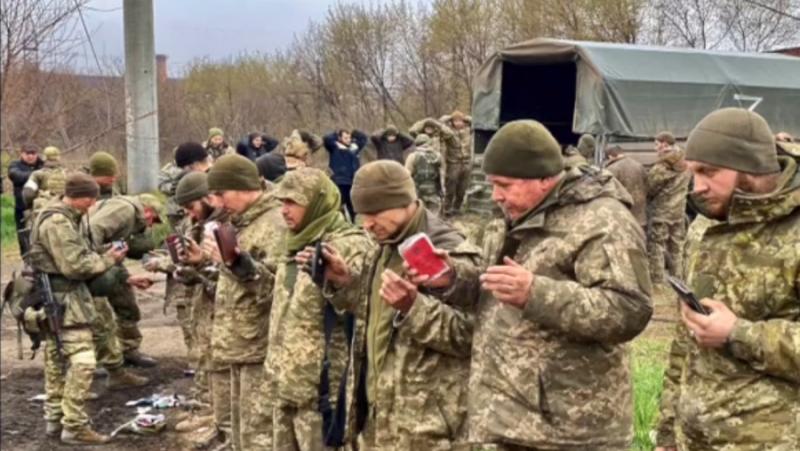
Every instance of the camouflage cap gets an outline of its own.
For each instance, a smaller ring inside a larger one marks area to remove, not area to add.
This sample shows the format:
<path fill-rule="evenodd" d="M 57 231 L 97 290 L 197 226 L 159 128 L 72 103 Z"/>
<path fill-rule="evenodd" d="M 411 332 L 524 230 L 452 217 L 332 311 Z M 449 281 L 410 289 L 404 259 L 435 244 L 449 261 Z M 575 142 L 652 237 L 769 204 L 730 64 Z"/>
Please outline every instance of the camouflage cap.
<path fill-rule="evenodd" d="M 315 194 L 319 191 L 319 185 L 330 178 L 324 172 L 318 169 L 309 167 L 303 167 L 286 173 L 278 184 L 273 194 L 275 198 L 282 200 L 290 200 L 300 205 L 307 207 L 311 204 Z"/>
<path fill-rule="evenodd" d="M 307 163 L 308 155 L 310 154 L 310 150 L 307 144 L 300 139 L 290 138 L 286 144 L 284 154 L 286 167 L 289 169 L 294 169 Z"/>
<path fill-rule="evenodd" d="M 117 160 L 109 153 L 100 151 L 95 153 L 90 157 L 89 164 L 89 171 L 92 176 L 101 177 L 112 177 L 118 175 L 119 172 Z"/>
<path fill-rule="evenodd" d="M 53 146 L 49 146 L 44 149 L 43 154 L 46 161 L 60 161 L 60 151 L 57 147 Z"/>
<path fill-rule="evenodd" d="M 148 193 L 143 193 L 136 196 L 141 203 L 144 208 L 149 208 L 156 212 L 157 217 L 159 222 L 166 223 L 167 216 L 167 212 L 164 203 L 156 196 L 152 194 Z"/>
<path fill-rule="evenodd" d="M 428 135 L 424 133 L 421 133 L 416 136 L 414 143 L 417 146 L 424 146 L 429 144 L 431 140 L 431 139 Z"/>

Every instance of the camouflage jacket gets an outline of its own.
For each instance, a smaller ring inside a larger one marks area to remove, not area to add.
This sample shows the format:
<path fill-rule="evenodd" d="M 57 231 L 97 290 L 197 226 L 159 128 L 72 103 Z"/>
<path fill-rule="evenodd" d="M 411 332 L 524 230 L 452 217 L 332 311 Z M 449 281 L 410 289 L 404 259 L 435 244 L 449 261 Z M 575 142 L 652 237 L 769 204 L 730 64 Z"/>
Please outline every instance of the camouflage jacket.
<path fill-rule="evenodd" d="M 430 146 L 441 155 L 445 161 L 451 161 L 451 158 L 460 154 L 461 150 L 461 145 L 458 137 L 454 131 L 447 125 L 439 121 L 432 118 L 426 118 L 417 122 L 409 129 L 409 133 L 415 137 L 419 134 L 424 132 L 426 125 L 431 126 L 435 131 L 431 137 Z M 455 161 L 461 161 L 456 156 Z"/>
<path fill-rule="evenodd" d="M 676 150 L 670 152 L 663 156 L 650 168 L 647 177 L 648 220 L 671 223 L 684 221 L 687 194 L 691 178 L 691 174 L 686 170 L 682 151 Z"/>
<path fill-rule="evenodd" d="M 626 343 L 643 331 L 651 316 L 650 288 L 643 232 L 628 209 L 631 197 L 610 174 L 586 166 L 570 169 L 548 198 L 538 207 L 507 230 L 501 252 L 492 261 L 500 261 L 502 255 L 509 256 L 535 274 L 527 304 L 521 309 L 498 302 L 487 292 L 482 295 L 474 342 L 470 387 L 469 424 L 470 442 L 510 443 L 522 446 L 550 449 L 562 447 L 628 449 L 633 435 L 633 404 Z"/>
<path fill-rule="evenodd" d="M 213 147 L 209 145 L 210 144 L 206 141 L 201 144 L 207 151 L 210 156 L 211 156 L 213 161 L 215 161 L 219 158 L 224 155 L 231 154 L 235 154 L 236 152 L 235 148 L 227 143 L 228 142 L 223 142 L 222 146 L 217 147 Z"/>
<path fill-rule="evenodd" d="M 293 285 L 289 279 L 287 268 L 288 256 L 283 256 L 276 273 L 273 310 L 269 333 L 270 346 L 265 364 L 266 377 L 273 381 L 271 392 L 277 404 L 316 408 L 324 350 L 324 331 L 323 324 L 325 301 L 322 289 L 315 284 L 307 272 L 298 269 Z M 360 230 L 355 227 L 334 233 L 325 232 L 320 238 L 335 249 L 346 261 L 352 274 L 360 274 L 364 269 L 364 257 L 371 244 L 366 235 Z M 337 384 L 344 370 L 347 357 L 347 345 L 342 319 L 333 333 L 329 352 L 331 385 L 330 390 L 332 401 L 336 398 Z M 336 296 L 348 296 L 353 291 L 345 288 Z"/>
<path fill-rule="evenodd" d="M 212 359 L 215 364 L 263 363 L 267 352 L 269 323 L 275 272 L 285 230 L 284 222 L 280 214 L 280 204 L 272 195 L 265 193 L 241 215 L 234 216 L 231 221 L 238 231 L 238 245 L 241 251 L 248 253 L 254 264 L 250 271 L 242 271 L 236 266 L 230 268 L 224 265 L 220 265 L 215 298 L 215 314 L 211 339 Z"/>
<path fill-rule="evenodd" d="M 153 250 L 154 246 L 144 215 L 144 208 L 136 196 L 121 195 L 101 200 L 91 209 L 87 215 L 84 227 L 88 227 L 87 234 L 92 242 L 93 248 L 99 251 L 103 249 L 105 245 L 117 240 L 125 240 L 129 247 L 128 257 L 138 259 L 147 252 Z"/>
<path fill-rule="evenodd" d="M 178 167 L 171 161 L 160 170 L 158 178 L 158 190 L 167 197 L 166 208 L 171 227 L 176 227 L 178 223 L 183 218 L 184 213 L 181 207 L 176 203 L 174 198 L 176 189 L 179 181 L 189 172 Z"/>
<path fill-rule="evenodd" d="M 435 197 L 440 197 L 443 195 L 442 176 L 442 165 L 441 156 L 431 148 L 426 146 L 418 148 L 409 155 L 406 161 L 405 166 L 412 176 L 418 196 L 424 199 Z"/>
<path fill-rule="evenodd" d="M 634 159 L 624 155 L 620 157 L 610 160 L 606 164 L 606 169 L 615 176 L 626 189 L 633 199 L 632 211 L 639 224 L 644 227 L 647 222 L 647 215 L 646 210 L 648 185 L 647 178 L 647 173 L 643 165 Z"/>
<path fill-rule="evenodd" d="M 698 298 L 711 298 L 725 303 L 739 318 L 726 346 L 720 349 L 699 348 L 681 324 L 672 346 L 662 399 L 658 443 L 666 445 L 678 444 L 680 449 L 727 450 L 800 450 L 800 173 L 795 162 L 788 158 L 780 158 L 783 171 L 779 190 L 769 195 L 734 194 L 727 221 L 717 221 L 699 216 L 690 227 L 687 245 L 687 266 L 688 282 Z"/>
<path fill-rule="evenodd" d="M 33 172 L 23 188 L 23 197 L 27 206 L 38 210 L 33 202 L 42 196 L 48 201 L 64 194 L 67 171 L 59 162 L 45 162 L 44 167 Z"/>
<path fill-rule="evenodd" d="M 43 208 L 31 234 L 31 250 L 28 257 L 30 264 L 38 271 L 51 274 L 51 282 L 56 300 L 65 307 L 63 322 L 63 327 L 87 327 L 95 321 L 96 313 L 91 294 L 85 282 L 90 279 L 103 273 L 115 264 L 112 258 L 92 251 L 88 238 L 80 231 L 81 213 L 65 204 L 60 199 L 53 201 Z"/>
<path fill-rule="evenodd" d="M 472 131 L 471 126 L 472 120 L 471 116 L 466 116 L 464 121 L 465 125 L 462 129 L 456 129 L 453 125 L 451 115 L 444 115 L 439 120 L 450 128 L 454 133 L 458 139 L 459 144 L 458 149 L 453 149 L 446 157 L 446 162 L 469 163 L 472 161 L 473 150 L 472 141 Z"/>
<path fill-rule="evenodd" d="M 356 358 L 349 387 L 366 394 L 371 408 L 375 411 L 374 426 L 377 448 L 389 450 L 429 449 L 429 440 L 456 441 L 465 439 L 466 409 L 466 381 L 468 377 L 477 294 L 479 290 L 480 254 L 461 234 L 434 214 L 420 206 L 418 215 L 401 234 L 369 252 L 361 284 L 361 297 L 341 297 L 336 306 L 356 312 L 360 320 L 355 340 Z M 389 307 L 380 296 L 383 269 L 390 269 L 402 274 L 402 259 L 397 248 L 408 237 L 420 232 L 429 235 L 435 247 L 449 251 L 456 274 L 454 286 L 445 290 L 421 289 L 414 304 L 405 316 Z M 366 386 L 357 385 L 355 377 L 362 371 L 366 371 Z M 352 394 L 349 412 L 355 412 L 357 395 Z M 386 331 L 386 338 L 380 339 L 380 330 Z"/>

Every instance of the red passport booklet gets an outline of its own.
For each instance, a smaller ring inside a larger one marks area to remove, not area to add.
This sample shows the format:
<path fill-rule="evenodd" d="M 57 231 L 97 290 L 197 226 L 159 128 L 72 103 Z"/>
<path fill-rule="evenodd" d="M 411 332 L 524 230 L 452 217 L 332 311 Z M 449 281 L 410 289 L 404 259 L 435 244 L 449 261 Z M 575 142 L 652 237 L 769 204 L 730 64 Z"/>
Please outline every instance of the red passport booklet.
<path fill-rule="evenodd" d="M 428 236 L 423 233 L 418 233 L 406 239 L 399 247 L 399 252 L 407 264 L 421 274 L 430 276 L 432 280 L 441 276 L 450 269 L 444 259 L 438 256 L 434 252 L 434 247 Z"/>

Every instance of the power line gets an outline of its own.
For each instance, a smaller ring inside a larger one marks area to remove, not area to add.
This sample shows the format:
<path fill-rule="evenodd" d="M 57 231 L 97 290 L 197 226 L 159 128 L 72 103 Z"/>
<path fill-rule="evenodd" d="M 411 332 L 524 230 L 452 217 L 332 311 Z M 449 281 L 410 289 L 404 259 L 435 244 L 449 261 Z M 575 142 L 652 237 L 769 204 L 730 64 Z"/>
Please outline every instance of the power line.
<path fill-rule="evenodd" d="M 79 2 L 79 0 L 74 0 L 84 32 L 87 38 L 92 54 L 100 75 L 102 75 L 103 70 L 98 58 L 93 41 L 82 12 L 82 6 Z M 107 106 L 107 124 L 110 128 L 111 122 L 111 101 L 109 95 L 109 88 L 104 77 L 100 80 L 102 80 Z"/>

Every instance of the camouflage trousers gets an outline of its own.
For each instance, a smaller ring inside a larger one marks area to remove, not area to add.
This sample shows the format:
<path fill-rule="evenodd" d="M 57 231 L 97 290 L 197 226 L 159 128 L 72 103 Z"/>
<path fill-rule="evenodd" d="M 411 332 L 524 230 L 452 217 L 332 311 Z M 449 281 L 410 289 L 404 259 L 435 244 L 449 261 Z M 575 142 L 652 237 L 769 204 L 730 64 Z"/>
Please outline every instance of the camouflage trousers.
<path fill-rule="evenodd" d="M 117 335 L 117 329 L 115 320 L 113 310 L 107 299 L 103 297 L 95 297 L 93 300 L 97 314 L 96 319 L 92 326 L 93 338 L 97 364 L 107 369 L 113 369 L 121 367 L 124 363 L 123 358 L 122 348 Z"/>
<path fill-rule="evenodd" d="M 124 353 L 138 350 L 141 344 L 142 335 L 137 323 L 141 320 L 141 312 L 137 303 L 135 294 L 132 288 L 126 287 L 118 293 L 120 294 L 107 298 L 112 307 L 117 319 L 117 334 Z"/>
<path fill-rule="evenodd" d="M 193 296 L 191 306 L 190 325 L 191 343 L 190 360 L 195 364 L 195 388 L 200 399 L 207 398 L 210 389 L 208 373 L 214 369 L 211 357 L 211 333 L 213 325 L 214 306 L 213 301 L 213 295 L 209 296 L 203 292 Z"/>
<path fill-rule="evenodd" d="M 277 404 L 273 409 L 273 451 L 324 451 L 336 449 L 324 445 L 322 439 L 322 418 L 315 406 L 296 407 L 296 406 Z"/>
<path fill-rule="evenodd" d="M 252 364 L 232 364 L 228 371 L 212 371 L 212 401 L 216 426 L 224 433 L 229 436 L 234 450 L 271 449 L 272 428 L 271 417 L 265 414 L 264 406 L 268 401 L 262 396 L 265 382 L 263 364 L 259 363 Z M 228 385 L 228 390 L 225 394 L 225 383 L 227 379 Z"/>
<path fill-rule="evenodd" d="M 652 282 L 659 283 L 665 281 L 665 269 L 668 274 L 683 279 L 683 249 L 686 237 L 686 226 L 684 221 L 671 223 L 659 221 L 651 221 L 647 230 L 647 248 Z"/>
<path fill-rule="evenodd" d="M 447 161 L 445 180 L 446 189 L 444 207 L 444 212 L 448 214 L 454 214 L 460 210 L 464 199 L 465 194 L 470 182 L 471 166 L 471 162 L 453 162 Z"/>
<path fill-rule="evenodd" d="M 421 434 L 415 435 L 388 437 L 385 431 L 381 432 L 382 438 L 379 442 L 376 430 L 376 423 L 374 413 L 372 409 L 364 426 L 364 430 L 358 435 L 358 451 L 386 451 L 417 450 L 444 451 L 466 451 L 470 450 L 470 446 L 465 444 L 457 444 L 443 437 L 429 437 Z M 387 425 L 392 423 L 390 420 L 381 424 Z"/>
<path fill-rule="evenodd" d="M 91 385 L 96 364 L 92 330 L 86 328 L 70 329 L 62 331 L 63 353 L 63 358 L 59 356 L 54 339 L 50 336 L 46 339 L 44 356 L 45 388 L 47 399 L 44 406 L 45 420 L 49 422 L 60 422 L 65 429 L 76 430 L 87 426 L 90 420 L 85 408 L 85 401 Z"/>

